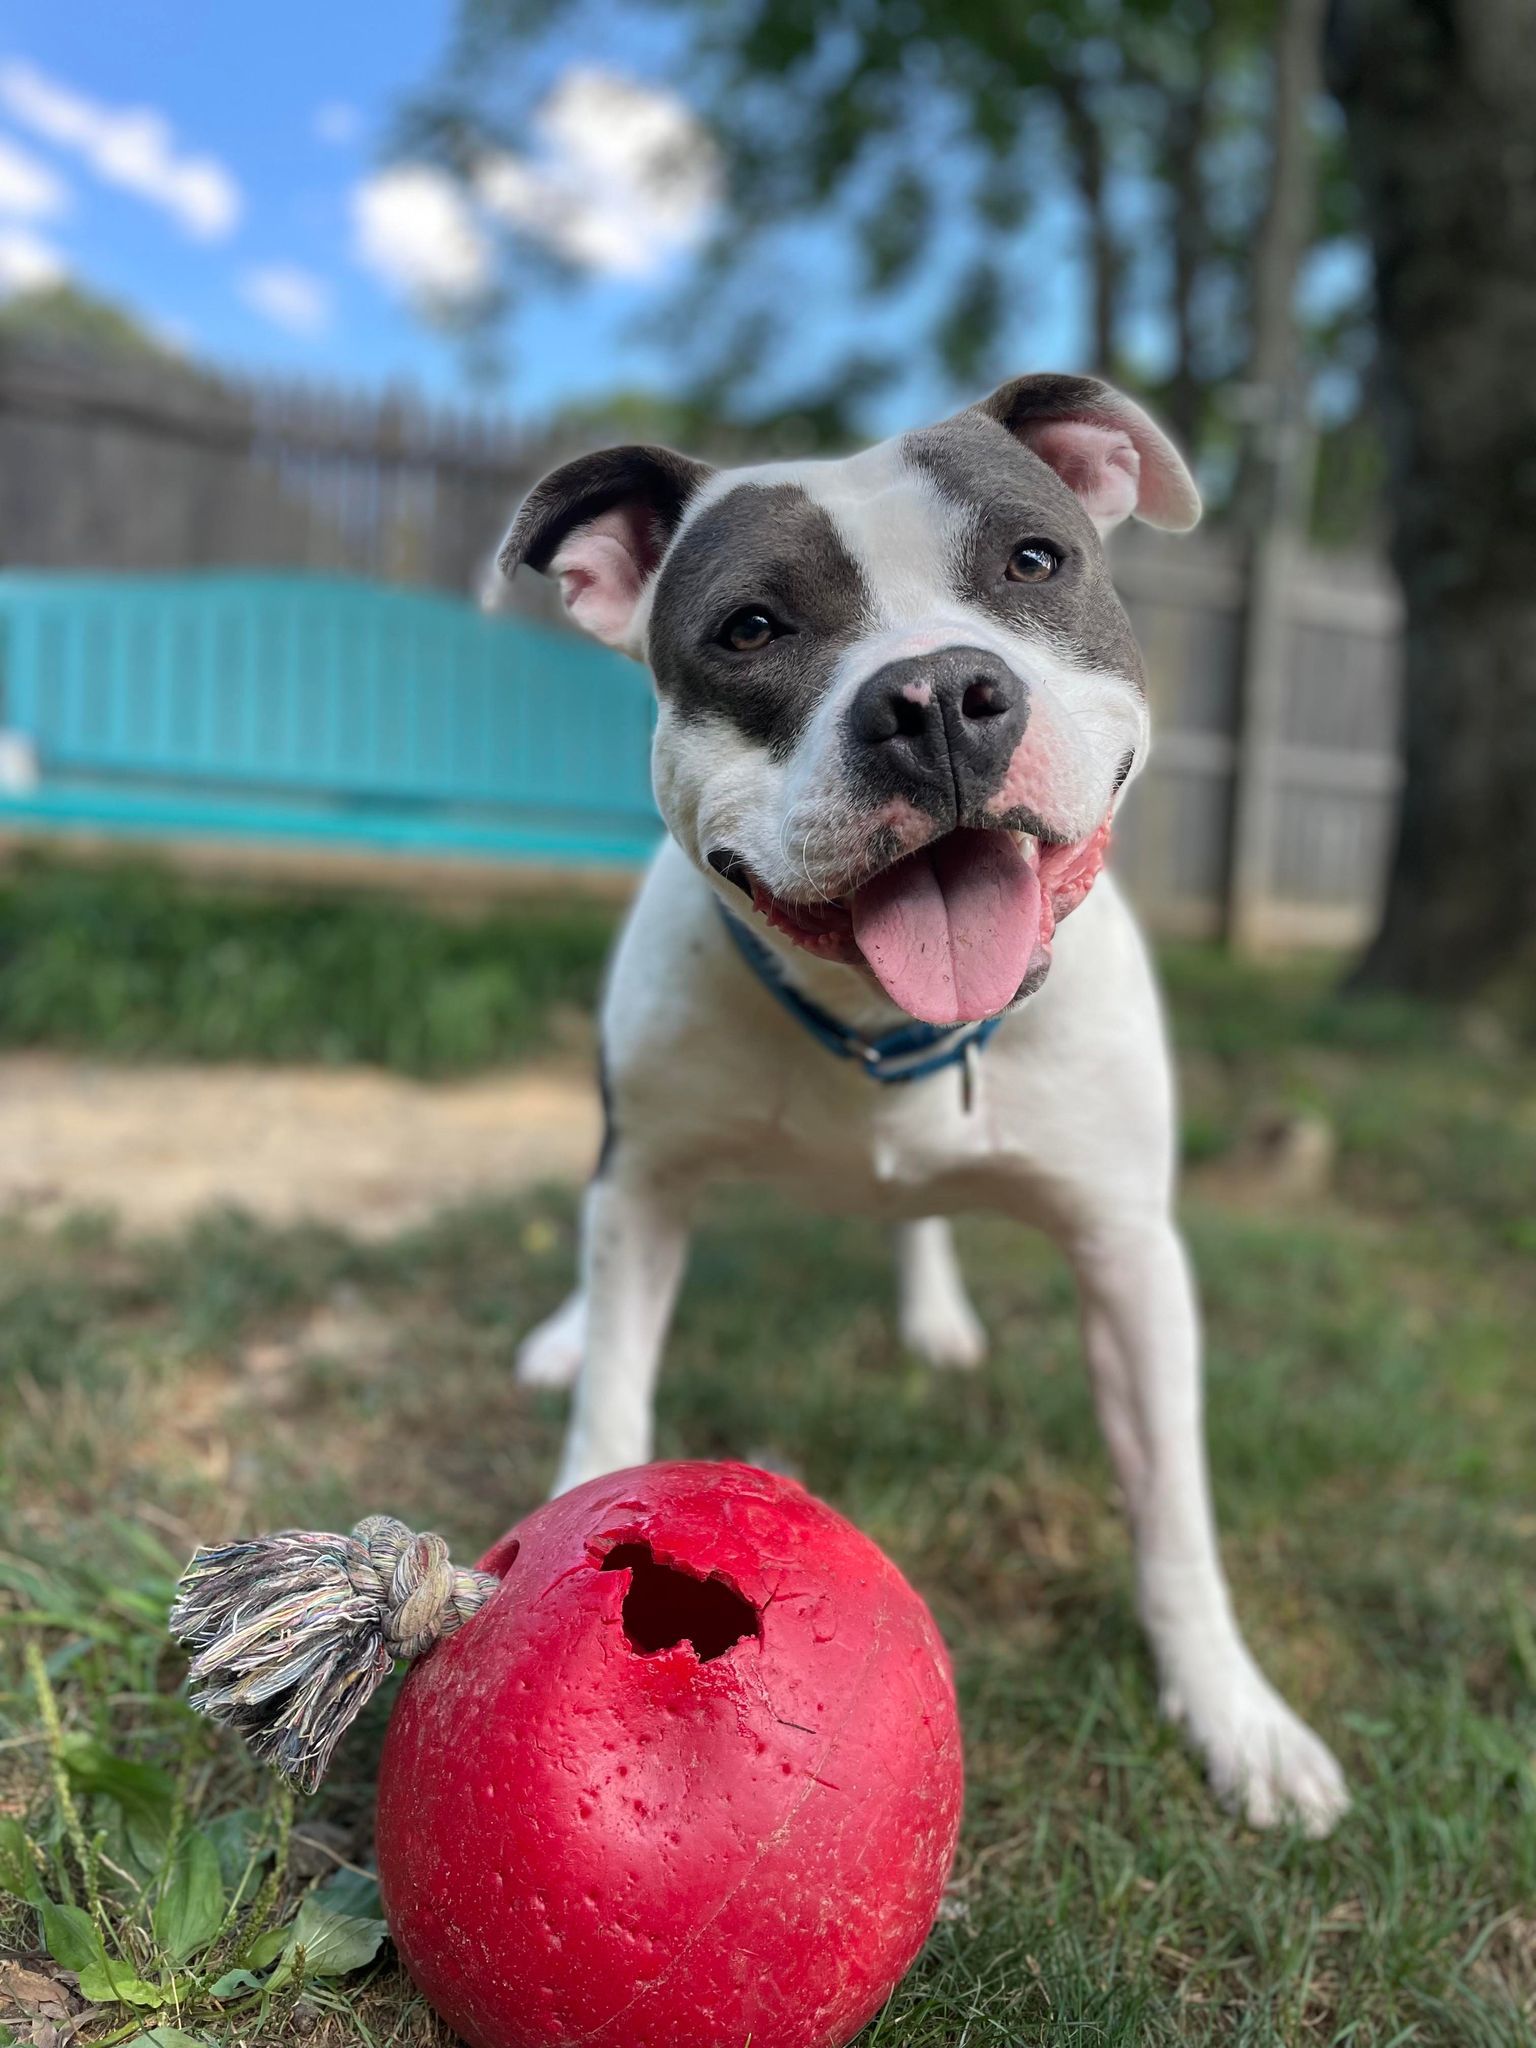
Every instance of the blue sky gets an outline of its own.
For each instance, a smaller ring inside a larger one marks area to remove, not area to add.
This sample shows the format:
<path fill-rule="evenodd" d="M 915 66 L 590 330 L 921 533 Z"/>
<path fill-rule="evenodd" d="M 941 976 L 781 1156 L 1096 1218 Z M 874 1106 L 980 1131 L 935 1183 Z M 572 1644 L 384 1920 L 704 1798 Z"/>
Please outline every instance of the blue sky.
<path fill-rule="evenodd" d="M 372 386 L 401 379 L 446 396 L 466 388 L 462 353 L 416 310 L 423 292 L 451 296 L 474 285 L 498 218 L 574 257 L 580 281 L 561 287 L 530 268 L 499 401 L 528 415 L 620 385 L 667 387 L 673 367 L 657 343 L 642 338 L 643 316 L 664 301 L 711 217 L 714 172 L 702 137 L 694 185 L 661 200 L 644 185 L 644 150 L 690 123 L 638 14 L 613 14 L 598 68 L 581 50 L 550 45 L 535 68 L 543 105 L 523 155 L 505 157 L 486 178 L 479 214 L 457 213 L 430 175 L 386 175 L 382 148 L 393 111 L 432 75 L 451 28 L 451 0 L 365 7 L 352 0 L 134 0 L 129 4 L 7 0 L 0 7 L 0 289 L 61 268 L 209 360 Z M 829 237 L 802 234 L 792 249 L 821 288 L 808 294 L 795 348 L 802 371 L 849 338 L 850 308 Z M 1028 311 L 1032 361 L 1075 357 L 1069 223 L 1041 225 L 1045 285 Z M 917 380 L 885 401 L 893 416 L 914 416 L 948 397 Z M 892 309 L 894 321 L 922 315 L 919 303 Z"/>

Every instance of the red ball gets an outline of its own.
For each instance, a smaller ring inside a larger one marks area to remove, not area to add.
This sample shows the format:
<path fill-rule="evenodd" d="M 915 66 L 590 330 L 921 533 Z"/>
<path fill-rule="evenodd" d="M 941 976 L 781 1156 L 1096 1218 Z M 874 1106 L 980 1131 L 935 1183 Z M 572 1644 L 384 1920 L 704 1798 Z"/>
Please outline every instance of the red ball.
<path fill-rule="evenodd" d="M 441 1642 L 406 1678 L 387 1736 L 378 1788 L 377 1855 L 386 1916 L 407 1968 L 432 2005 L 476 2048 L 842 2048 L 883 2002 L 929 1934 L 954 1854 L 962 1799 L 961 1745 L 949 1658 L 927 1607 L 875 1544 L 793 1482 L 738 1464 L 672 1463 L 639 1468 L 589 1483 L 540 1508 L 501 1540 L 481 1563 L 504 1583 L 469 1625 Z"/>

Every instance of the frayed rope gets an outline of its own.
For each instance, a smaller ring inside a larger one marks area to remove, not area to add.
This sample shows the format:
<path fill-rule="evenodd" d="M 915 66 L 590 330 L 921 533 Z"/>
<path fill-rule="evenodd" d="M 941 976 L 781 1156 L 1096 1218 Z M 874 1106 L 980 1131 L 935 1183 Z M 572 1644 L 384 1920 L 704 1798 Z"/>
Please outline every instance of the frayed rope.
<path fill-rule="evenodd" d="M 181 1579 L 170 1615 L 171 1633 L 193 1650 L 191 1706 L 241 1735 L 256 1756 L 305 1793 L 315 1792 L 344 1733 L 399 1659 L 415 1659 L 470 1619 L 500 1585 L 496 1576 L 454 1567 L 442 1537 L 415 1533 L 393 1517 L 378 1515 L 360 1520 L 349 1536 L 296 1530 L 197 1550 Z"/>

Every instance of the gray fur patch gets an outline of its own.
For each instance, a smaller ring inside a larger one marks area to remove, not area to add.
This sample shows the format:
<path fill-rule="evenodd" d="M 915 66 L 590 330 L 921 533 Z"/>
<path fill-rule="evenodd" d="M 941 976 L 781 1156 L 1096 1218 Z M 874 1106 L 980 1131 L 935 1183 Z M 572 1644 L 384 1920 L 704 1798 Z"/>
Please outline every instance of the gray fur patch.
<path fill-rule="evenodd" d="M 839 658 L 870 622 L 866 581 L 827 513 L 799 485 L 743 483 L 693 518 L 661 566 L 650 619 L 648 654 L 660 694 L 684 720 L 724 719 L 780 759 L 789 754 L 830 684 Z M 787 631 L 756 653 L 737 653 L 719 645 L 720 630 L 735 611 L 755 607 L 765 609 Z"/>
<path fill-rule="evenodd" d="M 1009 629 L 1038 635 L 1078 662 L 1144 687 L 1144 668 L 1130 624 L 1112 584 L 1101 539 L 1084 507 L 1050 467 L 979 406 L 902 438 L 904 458 L 928 474 L 946 497 L 969 512 L 960 558 L 950 567 L 957 595 L 981 608 Z M 1034 538 L 1049 541 L 1061 557 L 1059 572 L 1044 584 L 1022 584 L 1004 580 L 1006 562 L 1020 543 Z"/>

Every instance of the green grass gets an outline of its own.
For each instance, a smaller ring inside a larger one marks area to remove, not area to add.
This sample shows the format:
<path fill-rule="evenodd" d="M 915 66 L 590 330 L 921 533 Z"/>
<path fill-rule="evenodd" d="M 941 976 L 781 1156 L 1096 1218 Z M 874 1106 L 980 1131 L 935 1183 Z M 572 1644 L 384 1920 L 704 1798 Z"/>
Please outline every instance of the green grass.
<path fill-rule="evenodd" d="M 378 1064 L 417 1074 L 459 1073 L 519 1056 L 547 1041 L 551 1016 L 562 1006 L 591 1006 L 614 927 L 615 910 L 599 902 L 515 899 L 493 913 L 450 920 L 393 897 L 311 896 L 194 886 L 146 863 L 96 869 L 33 857 L 0 877 L 0 1045 L 56 1047 L 106 1056 Z"/>
<path fill-rule="evenodd" d="M 969 1804 L 952 1910 L 863 2048 L 1025 2048 L 1029 2043 L 1486 2048 L 1536 2042 L 1536 1384 L 1533 1380 L 1536 1062 L 1462 1042 L 1443 1020 L 1336 1002 L 1320 970 L 1257 972 L 1182 953 L 1170 962 L 1194 1149 L 1217 1164 L 1194 1177 L 1188 1217 L 1209 1315 L 1211 1440 L 1226 1554 L 1247 1632 L 1275 1679 L 1340 1749 L 1358 1804 L 1331 1842 L 1254 1836 L 1215 1810 L 1182 1746 L 1162 1729 L 1132 1609 L 1128 1554 L 1080 1365 L 1069 1281 L 1048 1249 L 989 1219 L 964 1228 L 963 1249 L 995 1355 L 972 1380 L 930 1375 L 894 1347 L 886 1243 L 873 1227 L 812 1222 L 757 1197 L 724 1203 L 699 1242 L 662 1389 L 664 1454 L 744 1453 L 787 1463 L 888 1547 L 930 1599 L 955 1653 L 967 1738 Z M 0 1878 L 80 1907 L 113 1975 L 156 1986 L 168 2004 L 134 2015 L 106 1994 L 82 2038 L 103 2041 L 158 2022 L 205 2041 L 427 2043 L 443 2036 L 388 1954 L 365 1880 L 321 1874 L 368 1858 L 370 1783 L 386 1708 L 376 1705 L 297 1824 L 232 1744 L 188 1715 L 160 1625 L 170 1581 L 196 1537 L 292 1522 L 331 1528 L 383 1506 L 444 1532 L 467 1558 L 540 1497 L 553 1468 L 562 1404 L 511 1385 L 516 1338 L 563 1293 L 572 1253 L 572 1203 L 554 1196 L 464 1209 L 386 1245 L 214 1216 L 176 1241 L 125 1242 L 102 1220 L 0 1230 L 0 1516 Z M 1234 1194 L 1226 1175 L 1252 1117 L 1274 1107 L 1324 1112 L 1339 1136 L 1334 1194 L 1287 1213 Z M 36 1906 L 0 1902 L 0 1944 L 47 1968 Z"/>

